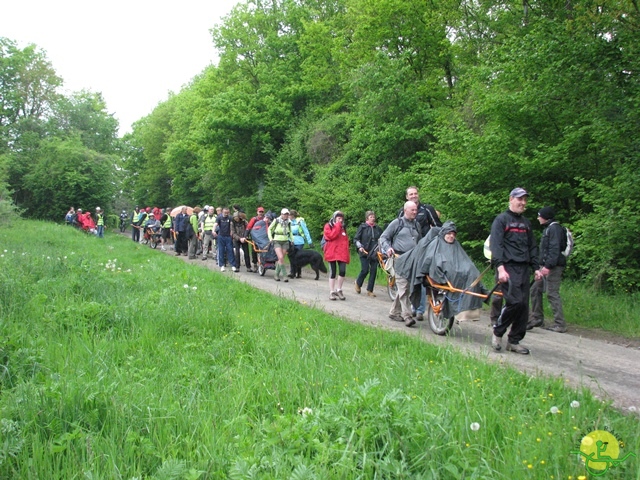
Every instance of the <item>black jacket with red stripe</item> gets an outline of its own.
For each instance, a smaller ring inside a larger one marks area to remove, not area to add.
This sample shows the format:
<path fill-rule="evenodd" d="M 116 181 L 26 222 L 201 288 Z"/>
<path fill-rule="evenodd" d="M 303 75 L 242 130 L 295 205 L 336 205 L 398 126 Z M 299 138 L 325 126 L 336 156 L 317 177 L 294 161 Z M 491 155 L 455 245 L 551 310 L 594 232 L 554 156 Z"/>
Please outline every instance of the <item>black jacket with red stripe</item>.
<path fill-rule="evenodd" d="M 529 220 L 523 216 L 508 210 L 496 216 L 492 225 L 491 232 L 490 246 L 492 258 L 492 265 L 496 268 L 501 265 L 506 264 L 528 264 L 536 271 L 539 266 L 538 249 Z"/>

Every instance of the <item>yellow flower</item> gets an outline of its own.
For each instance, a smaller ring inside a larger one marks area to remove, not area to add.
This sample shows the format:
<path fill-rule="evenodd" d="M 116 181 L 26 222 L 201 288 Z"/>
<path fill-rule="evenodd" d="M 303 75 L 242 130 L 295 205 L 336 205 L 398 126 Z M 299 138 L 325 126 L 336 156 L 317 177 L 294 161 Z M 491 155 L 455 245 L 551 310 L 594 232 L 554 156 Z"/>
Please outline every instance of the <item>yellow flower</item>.
<path fill-rule="evenodd" d="M 528 469 L 532 469 L 533 467 L 533 465 L 532 464 L 528 464 L 527 467 Z"/>

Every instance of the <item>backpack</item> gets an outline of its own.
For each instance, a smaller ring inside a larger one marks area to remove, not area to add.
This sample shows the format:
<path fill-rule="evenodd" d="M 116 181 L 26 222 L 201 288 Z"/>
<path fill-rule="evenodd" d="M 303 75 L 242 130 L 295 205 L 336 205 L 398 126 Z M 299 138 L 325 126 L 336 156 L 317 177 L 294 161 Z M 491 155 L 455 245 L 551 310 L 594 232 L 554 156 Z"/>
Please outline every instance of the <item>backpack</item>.
<path fill-rule="evenodd" d="M 325 237 L 323 233 L 320 244 L 321 245 L 321 249 L 324 251 L 325 246 L 327 242 L 326 238 Z"/>
<path fill-rule="evenodd" d="M 568 258 L 572 254 L 574 247 L 574 238 L 572 232 L 567 228 L 561 225 L 557 222 L 553 222 L 549 225 L 557 224 L 560 225 L 563 229 L 565 233 L 565 238 L 564 247 L 561 246 L 561 254 Z"/>

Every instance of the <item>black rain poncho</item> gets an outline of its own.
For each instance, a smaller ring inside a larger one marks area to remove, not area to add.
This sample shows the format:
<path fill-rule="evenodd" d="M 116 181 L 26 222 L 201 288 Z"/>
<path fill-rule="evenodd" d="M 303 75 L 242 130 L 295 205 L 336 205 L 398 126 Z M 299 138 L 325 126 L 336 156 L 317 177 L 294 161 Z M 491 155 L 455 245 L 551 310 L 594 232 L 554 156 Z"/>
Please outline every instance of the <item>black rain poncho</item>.
<path fill-rule="evenodd" d="M 424 238 L 420 240 L 416 247 L 396 259 L 395 264 L 395 274 L 409 280 L 410 295 L 413 306 L 417 307 L 420 302 L 420 286 L 427 274 L 435 283 L 446 284 L 447 280 L 455 287 L 477 293 L 486 293 L 484 286 L 480 283 L 472 288 L 468 288 L 479 275 L 478 270 L 457 240 L 450 244 L 443 239 L 447 232 L 456 231 L 454 222 L 448 221 L 441 227 L 432 227 Z M 444 302 L 443 311 L 444 317 L 448 318 L 464 311 L 482 308 L 482 299 L 476 296 L 459 293 L 447 292 L 446 296 L 448 301 Z"/>

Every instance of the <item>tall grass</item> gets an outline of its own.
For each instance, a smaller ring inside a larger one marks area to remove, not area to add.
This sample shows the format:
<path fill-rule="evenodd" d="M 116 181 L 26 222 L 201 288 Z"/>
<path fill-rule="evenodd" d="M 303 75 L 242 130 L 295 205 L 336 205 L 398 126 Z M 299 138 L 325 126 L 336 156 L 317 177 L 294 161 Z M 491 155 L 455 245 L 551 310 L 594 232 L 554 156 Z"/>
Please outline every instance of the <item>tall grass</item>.
<path fill-rule="evenodd" d="M 640 422 L 593 398 L 588 391 L 568 389 L 560 379 L 536 378 L 397 333 L 351 324 L 286 299 L 274 297 L 217 273 L 158 253 L 114 234 L 98 240 L 71 229 L 45 223 L 20 221 L 13 228 L 0 230 L 0 432 L 0 478 L 122 478 L 193 479 L 414 478 L 559 479 L 587 475 L 583 464 L 573 453 L 584 435 L 594 429 L 610 429 L 626 443 L 623 452 L 640 452 Z M 640 464 L 635 457 L 609 469 L 607 478 L 639 478 Z"/>

